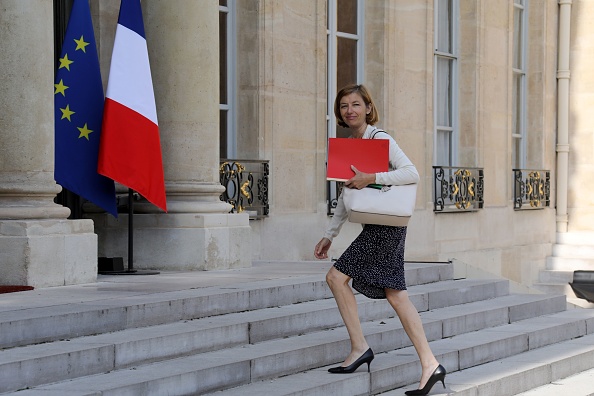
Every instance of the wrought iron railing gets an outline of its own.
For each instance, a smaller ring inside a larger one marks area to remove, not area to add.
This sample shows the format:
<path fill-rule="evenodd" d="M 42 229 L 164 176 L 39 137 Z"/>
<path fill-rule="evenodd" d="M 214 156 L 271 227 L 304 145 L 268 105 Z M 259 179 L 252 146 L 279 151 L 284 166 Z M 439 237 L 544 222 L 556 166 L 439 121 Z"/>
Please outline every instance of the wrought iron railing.
<path fill-rule="evenodd" d="M 327 181 L 327 215 L 331 216 L 334 214 L 334 210 L 336 207 L 338 202 L 338 198 L 342 189 L 344 185 L 344 182 Z"/>
<path fill-rule="evenodd" d="M 269 168 L 269 161 L 265 160 L 244 160 L 222 159 L 219 170 L 220 176 L 220 183 L 226 188 L 225 192 L 221 194 L 220 199 L 232 205 L 231 213 L 249 212 L 250 219 L 257 219 L 269 216 L 268 184 Z"/>
<path fill-rule="evenodd" d="M 513 169 L 514 175 L 514 210 L 525 210 L 542 209 L 550 205 L 550 171 L 546 170 Z"/>
<path fill-rule="evenodd" d="M 483 208 L 484 202 L 483 198 L 484 190 L 484 184 L 483 180 L 484 176 L 482 168 L 469 168 L 434 166 L 434 212 L 467 212 L 476 211 Z"/>

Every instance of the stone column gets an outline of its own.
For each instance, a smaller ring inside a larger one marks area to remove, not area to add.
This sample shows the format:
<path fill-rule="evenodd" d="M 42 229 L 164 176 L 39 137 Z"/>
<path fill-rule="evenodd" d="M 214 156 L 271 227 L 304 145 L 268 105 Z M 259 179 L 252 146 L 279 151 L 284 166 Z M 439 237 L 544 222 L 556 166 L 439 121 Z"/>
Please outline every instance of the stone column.
<path fill-rule="evenodd" d="M 93 282 L 97 276 L 97 237 L 93 232 L 93 223 L 89 220 L 66 220 L 70 213 L 69 209 L 56 204 L 52 201 L 62 188 L 55 183 L 53 176 L 54 162 L 54 130 L 53 91 L 54 75 L 53 32 L 53 4 L 51 0 L 36 0 L 16 1 L 2 0 L 0 18 L 0 80 L 0 173 L 0 284 L 27 285 L 42 287 Z"/>
<path fill-rule="evenodd" d="M 231 206 L 218 198 L 224 190 L 219 181 L 219 50 L 218 1 L 177 0 L 174 5 L 167 0 L 144 0 L 142 4 L 147 42 L 157 108 L 166 185 L 168 213 L 164 214 L 146 201 L 135 203 L 134 268 L 186 270 L 191 269 L 221 269 L 251 266 L 251 240 L 248 214 L 229 214 Z M 105 248 L 105 255 L 127 257 L 126 215 L 121 215 L 120 223 L 106 216 L 105 231 L 100 233 L 100 252 Z"/>
<path fill-rule="evenodd" d="M 557 157 L 557 179 L 556 202 L 556 228 L 558 233 L 564 233 L 568 231 L 569 218 L 568 217 L 568 188 L 569 166 L 569 113 L 570 59 L 570 35 L 571 12 L 572 0 L 559 0 L 559 40 L 557 80 L 558 93 L 557 120 L 557 143 L 556 147 Z"/>

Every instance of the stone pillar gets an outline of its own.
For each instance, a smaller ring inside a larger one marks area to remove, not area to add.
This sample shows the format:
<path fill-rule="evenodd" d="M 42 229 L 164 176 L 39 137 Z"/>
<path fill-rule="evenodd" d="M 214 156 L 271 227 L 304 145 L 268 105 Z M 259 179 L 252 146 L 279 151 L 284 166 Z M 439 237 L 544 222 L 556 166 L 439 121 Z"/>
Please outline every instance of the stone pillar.
<path fill-rule="evenodd" d="M 62 188 L 53 180 L 54 158 L 54 125 L 53 96 L 54 70 L 53 37 L 53 4 L 51 0 L 8 1 L 2 0 L 0 18 L 0 77 L 0 138 L 0 284 L 42 287 L 93 282 L 97 276 L 97 237 L 93 232 L 93 223 L 89 220 L 66 220 L 70 213 L 69 209 L 56 204 L 52 201 Z"/>
<path fill-rule="evenodd" d="M 134 227 L 134 269 L 193 270 L 237 268 L 251 265 L 251 233 L 248 214 L 229 214 L 231 206 L 218 198 L 224 190 L 219 181 L 219 51 L 218 2 L 209 1 L 177 0 L 174 6 L 167 0 L 143 0 L 142 5 L 157 108 L 166 185 L 168 213 L 163 213 L 146 201 L 135 203 Z M 127 260 L 127 215 L 121 215 L 119 223 L 109 216 L 103 216 L 105 229 L 100 232 L 100 251 L 107 256 L 120 256 Z"/>
<path fill-rule="evenodd" d="M 557 72 L 558 88 L 557 125 L 557 178 L 556 201 L 556 221 L 558 233 L 564 233 L 568 231 L 569 218 L 568 217 L 568 188 L 569 166 L 569 115 L 570 57 L 570 35 L 571 12 L 572 0 L 559 0 L 559 43 Z"/>

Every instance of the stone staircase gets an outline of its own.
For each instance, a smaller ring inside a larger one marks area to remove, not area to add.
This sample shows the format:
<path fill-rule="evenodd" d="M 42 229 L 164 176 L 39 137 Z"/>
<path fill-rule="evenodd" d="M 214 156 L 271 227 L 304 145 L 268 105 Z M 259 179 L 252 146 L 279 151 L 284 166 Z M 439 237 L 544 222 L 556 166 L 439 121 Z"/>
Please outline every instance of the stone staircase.
<path fill-rule="evenodd" d="M 370 300 L 358 295 L 359 313 L 368 342 L 376 354 L 369 373 L 362 367 L 351 375 L 330 375 L 326 368 L 340 363 L 349 352 L 348 335 L 321 273 L 263 280 L 239 281 L 222 285 L 104 299 L 85 299 L 77 294 L 65 294 L 61 305 L 0 309 L 0 394 L 31 395 L 259 395 L 402 395 L 404 390 L 416 387 L 420 374 L 418 358 L 394 312 L 385 300 Z M 448 371 L 445 391 L 438 383 L 431 394 L 482 395 L 511 395 L 539 387 L 594 367 L 594 309 L 567 309 L 564 295 L 510 294 L 508 281 L 483 279 L 453 279 L 453 269 L 450 263 L 406 263 L 406 274 L 410 298 L 421 314 L 428 339 L 435 354 Z"/>
<path fill-rule="evenodd" d="M 573 271 L 578 270 L 594 270 L 594 232 L 570 232 L 566 233 L 557 233 L 556 242 L 553 246 L 552 256 L 547 257 L 545 270 L 540 271 L 539 276 L 539 282 L 535 284 L 535 288 L 545 293 L 564 294 L 568 297 L 568 302 L 584 307 L 593 308 L 594 304 L 590 304 L 586 300 L 578 299 L 569 284 L 573 279 Z"/>

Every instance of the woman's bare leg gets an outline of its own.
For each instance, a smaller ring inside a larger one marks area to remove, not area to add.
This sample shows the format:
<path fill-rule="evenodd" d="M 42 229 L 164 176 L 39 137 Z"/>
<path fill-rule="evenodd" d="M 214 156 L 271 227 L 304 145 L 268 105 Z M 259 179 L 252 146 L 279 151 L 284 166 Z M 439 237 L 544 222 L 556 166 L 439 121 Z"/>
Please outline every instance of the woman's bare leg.
<path fill-rule="evenodd" d="M 404 329 L 414 346 L 420 359 L 422 367 L 422 374 L 419 389 L 423 388 L 439 364 L 431 350 L 425 334 L 420 316 L 417 310 L 409 299 L 407 291 L 403 290 L 385 289 L 388 301 L 396 312 L 402 324 Z"/>
<path fill-rule="evenodd" d="M 364 337 L 360 322 L 358 315 L 358 308 L 354 294 L 349 284 L 351 278 L 332 267 L 326 275 L 326 280 L 334 296 L 339 310 L 348 332 L 351 343 L 351 352 L 342 365 L 347 367 L 363 354 L 369 347 Z"/>

